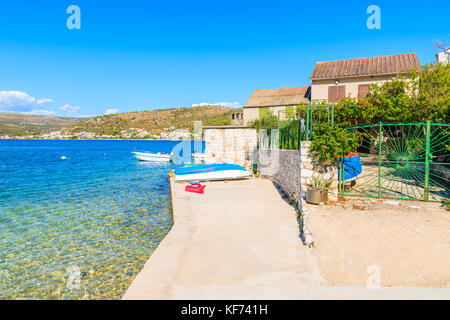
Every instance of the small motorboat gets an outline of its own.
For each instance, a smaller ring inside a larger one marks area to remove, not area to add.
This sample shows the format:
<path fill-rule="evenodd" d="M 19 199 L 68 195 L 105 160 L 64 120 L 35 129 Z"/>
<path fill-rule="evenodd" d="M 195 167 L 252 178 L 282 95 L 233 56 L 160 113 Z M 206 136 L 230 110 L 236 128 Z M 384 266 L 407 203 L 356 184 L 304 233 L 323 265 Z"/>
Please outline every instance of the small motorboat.
<path fill-rule="evenodd" d="M 164 154 L 159 152 L 157 153 L 136 152 L 132 152 L 137 159 L 141 161 L 156 162 L 167 162 L 171 161 L 171 156 L 168 154 Z"/>
<path fill-rule="evenodd" d="M 251 175 L 245 168 L 239 165 L 223 163 L 224 164 L 219 164 L 199 165 L 190 167 L 186 167 L 178 168 L 174 170 L 174 181 L 195 181 L 218 180 L 226 180 L 247 178 Z"/>

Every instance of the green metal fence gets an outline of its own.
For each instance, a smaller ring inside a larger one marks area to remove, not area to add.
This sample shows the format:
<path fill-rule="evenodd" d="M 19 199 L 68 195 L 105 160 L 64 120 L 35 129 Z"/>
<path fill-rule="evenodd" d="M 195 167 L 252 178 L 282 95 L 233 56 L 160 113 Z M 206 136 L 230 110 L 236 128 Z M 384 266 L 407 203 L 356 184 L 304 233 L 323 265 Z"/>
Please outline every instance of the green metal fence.
<path fill-rule="evenodd" d="M 341 162 L 339 170 L 339 194 L 346 196 L 357 196 L 394 199 L 431 201 L 440 202 L 450 197 L 450 125 L 427 122 L 418 123 L 405 123 L 389 124 L 381 123 L 370 125 L 353 127 L 348 129 L 358 131 L 362 138 L 362 144 L 358 151 L 361 160 L 348 160 L 356 158 L 349 158 Z M 363 172 L 353 181 L 344 180 L 344 175 L 346 171 L 345 165 L 348 169 L 361 166 Z"/>
<path fill-rule="evenodd" d="M 279 129 L 279 148 L 286 150 L 300 150 L 300 141 L 308 141 L 312 139 L 314 132 L 313 128 L 316 124 L 324 122 L 334 123 L 334 106 L 322 105 L 307 105 L 303 115 L 301 113 L 300 118 Z"/>

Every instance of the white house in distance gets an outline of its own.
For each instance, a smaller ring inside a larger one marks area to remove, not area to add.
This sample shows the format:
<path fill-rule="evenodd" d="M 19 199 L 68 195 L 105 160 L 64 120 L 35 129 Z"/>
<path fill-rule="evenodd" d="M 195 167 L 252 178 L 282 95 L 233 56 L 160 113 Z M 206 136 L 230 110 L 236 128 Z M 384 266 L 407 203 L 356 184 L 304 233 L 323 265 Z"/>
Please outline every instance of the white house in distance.
<path fill-rule="evenodd" d="M 419 68 L 420 66 L 416 53 L 402 54 L 361 58 L 335 61 L 321 62 L 317 62 L 315 67 L 310 77 L 311 83 L 311 99 L 312 103 L 324 101 L 330 103 L 334 103 L 349 95 L 352 97 L 365 97 L 368 93 L 368 88 L 370 84 L 384 82 L 401 73 L 408 78 L 408 72 Z"/>
<path fill-rule="evenodd" d="M 243 108 L 243 112 L 244 124 L 246 125 L 251 121 L 259 118 L 263 115 L 269 112 L 280 117 L 281 121 L 295 116 L 295 107 L 301 104 L 310 104 L 310 86 L 305 86 L 303 87 L 297 87 L 273 89 L 255 90 L 246 103 Z"/>

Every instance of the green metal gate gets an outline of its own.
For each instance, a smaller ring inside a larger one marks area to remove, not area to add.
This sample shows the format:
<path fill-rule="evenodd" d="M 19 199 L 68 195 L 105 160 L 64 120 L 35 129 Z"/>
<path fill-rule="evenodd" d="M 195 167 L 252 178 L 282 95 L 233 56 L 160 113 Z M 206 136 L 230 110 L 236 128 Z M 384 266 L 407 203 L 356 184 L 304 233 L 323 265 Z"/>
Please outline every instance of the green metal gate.
<path fill-rule="evenodd" d="M 339 194 L 346 196 L 355 196 L 394 199 L 431 201 L 440 202 L 450 197 L 450 124 L 438 124 L 428 121 L 421 123 L 405 123 L 389 124 L 381 123 L 370 125 L 353 127 L 348 130 L 357 130 L 362 138 L 362 144 L 358 151 L 361 161 L 347 159 L 341 162 L 339 170 Z M 360 164 L 363 172 L 352 181 L 344 180 L 345 166 L 347 165 L 347 171 Z"/>

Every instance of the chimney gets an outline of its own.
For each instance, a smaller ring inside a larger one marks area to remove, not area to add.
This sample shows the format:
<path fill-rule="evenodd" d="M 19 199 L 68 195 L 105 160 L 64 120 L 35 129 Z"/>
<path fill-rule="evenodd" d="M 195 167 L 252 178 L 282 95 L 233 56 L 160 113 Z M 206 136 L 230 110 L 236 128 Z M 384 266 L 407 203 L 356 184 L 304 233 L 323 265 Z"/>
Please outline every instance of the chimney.
<path fill-rule="evenodd" d="M 449 54 L 448 54 L 445 52 L 440 52 L 436 54 L 436 59 L 438 63 L 440 63 L 447 64 L 449 61 Z"/>

